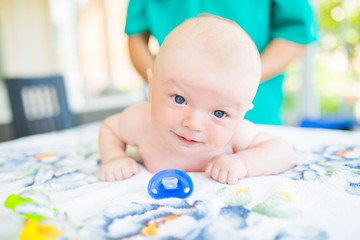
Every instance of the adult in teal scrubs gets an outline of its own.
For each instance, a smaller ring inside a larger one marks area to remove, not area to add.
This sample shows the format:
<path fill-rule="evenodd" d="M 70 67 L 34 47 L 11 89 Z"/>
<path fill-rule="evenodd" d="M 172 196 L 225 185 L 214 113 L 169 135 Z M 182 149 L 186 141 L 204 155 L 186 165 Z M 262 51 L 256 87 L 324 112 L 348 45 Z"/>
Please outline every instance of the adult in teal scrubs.
<path fill-rule="evenodd" d="M 281 111 L 283 99 L 282 85 L 284 78 L 283 71 L 290 62 L 300 56 L 305 49 L 305 45 L 316 39 L 316 29 L 312 10 L 308 0 L 190 0 L 130 0 L 128 8 L 125 31 L 129 38 L 129 46 L 130 56 L 137 71 L 146 79 L 146 69 L 152 67 L 154 58 L 147 47 L 150 34 L 157 39 L 160 45 L 171 30 L 188 18 L 195 17 L 202 13 L 208 13 L 230 19 L 239 24 L 252 38 L 261 54 L 262 68 L 262 77 L 260 86 L 253 102 L 254 108 L 247 113 L 245 118 L 255 123 L 281 125 Z"/>

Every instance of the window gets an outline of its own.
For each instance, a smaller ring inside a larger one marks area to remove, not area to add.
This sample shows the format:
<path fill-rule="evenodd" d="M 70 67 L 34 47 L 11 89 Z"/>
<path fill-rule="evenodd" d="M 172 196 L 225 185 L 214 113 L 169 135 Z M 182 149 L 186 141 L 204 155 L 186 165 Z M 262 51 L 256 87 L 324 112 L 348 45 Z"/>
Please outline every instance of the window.
<path fill-rule="evenodd" d="M 74 1 L 50 0 L 50 17 L 54 27 L 54 35 L 58 64 L 67 81 L 70 103 L 75 111 L 90 110 L 98 107 L 104 108 L 129 103 L 135 99 L 144 99 L 143 92 L 140 90 L 144 82 L 132 66 L 128 52 L 127 41 L 127 37 L 124 32 L 128 0 L 78 0 Z M 115 97 L 123 92 L 126 97 L 120 98 Z"/>

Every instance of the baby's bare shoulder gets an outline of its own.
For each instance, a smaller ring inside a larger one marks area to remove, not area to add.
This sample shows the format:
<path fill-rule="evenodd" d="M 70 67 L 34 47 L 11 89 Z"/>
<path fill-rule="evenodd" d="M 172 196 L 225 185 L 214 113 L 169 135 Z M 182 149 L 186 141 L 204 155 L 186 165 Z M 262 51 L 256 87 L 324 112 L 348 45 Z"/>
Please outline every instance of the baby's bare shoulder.
<path fill-rule="evenodd" d="M 128 107 L 121 112 L 117 114 L 111 116 L 106 119 L 103 124 L 109 127 L 119 136 L 124 136 L 133 135 L 135 130 L 143 130 L 150 118 L 150 107 L 148 103 L 140 103 Z"/>
<path fill-rule="evenodd" d="M 233 140 L 233 144 L 234 148 L 240 150 L 250 148 L 254 146 L 259 146 L 264 143 L 269 142 L 279 142 L 277 141 L 283 142 L 284 140 L 277 136 L 267 132 L 265 132 L 261 130 L 254 124 L 246 120 L 244 120 L 240 125 L 234 136 Z"/>
<path fill-rule="evenodd" d="M 140 103 L 132 105 L 124 109 L 121 113 L 121 114 L 126 115 L 141 115 L 149 112 L 150 108 L 150 106 L 148 102 L 142 102 L 144 103 Z"/>
<path fill-rule="evenodd" d="M 248 148 L 248 147 L 252 141 L 259 132 L 257 128 L 253 123 L 245 119 L 241 121 L 241 122 L 236 130 L 234 135 L 232 139 L 232 145 L 234 149 L 240 150 Z"/>
<path fill-rule="evenodd" d="M 122 112 L 120 114 L 121 123 L 125 125 L 142 125 L 147 122 L 150 118 L 150 106 L 148 102 L 144 102 L 146 103 L 141 103 L 133 105 L 128 107 Z"/>

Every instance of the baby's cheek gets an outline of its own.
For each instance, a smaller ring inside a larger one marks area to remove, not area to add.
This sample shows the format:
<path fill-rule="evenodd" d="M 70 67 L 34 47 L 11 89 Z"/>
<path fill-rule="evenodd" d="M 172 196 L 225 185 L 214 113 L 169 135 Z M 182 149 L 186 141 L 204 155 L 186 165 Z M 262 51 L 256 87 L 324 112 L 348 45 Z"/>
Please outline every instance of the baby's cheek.
<path fill-rule="evenodd" d="M 152 112 L 151 121 L 152 119 L 152 124 L 155 126 L 163 126 L 167 121 L 167 116 L 166 112 L 162 112 L 157 109 L 154 109 Z"/>
<path fill-rule="evenodd" d="M 173 128 L 174 125 L 176 125 L 176 117 L 175 119 L 173 114 L 172 116 L 172 114 L 168 112 L 164 112 L 164 114 L 160 117 L 158 121 L 159 121 L 159 123 L 164 127 L 162 128 L 168 129 L 168 130 Z"/>
<path fill-rule="evenodd" d="M 226 145 L 230 141 L 231 137 L 226 131 L 221 131 L 224 129 L 218 128 L 210 128 L 210 130 L 208 132 L 207 137 L 208 143 L 213 149 L 214 150 L 218 149 Z"/>

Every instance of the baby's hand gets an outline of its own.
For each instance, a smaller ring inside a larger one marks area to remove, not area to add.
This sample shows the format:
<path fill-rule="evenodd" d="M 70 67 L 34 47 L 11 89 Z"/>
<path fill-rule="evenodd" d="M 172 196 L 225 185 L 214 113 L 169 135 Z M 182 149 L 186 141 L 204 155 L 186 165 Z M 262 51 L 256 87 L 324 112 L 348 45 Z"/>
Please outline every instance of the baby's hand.
<path fill-rule="evenodd" d="M 236 184 L 239 179 L 246 177 L 247 173 L 247 168 L 243 161 L 242 161 L 240 157 L 235 154 L 231 154 L 227 155 L 222 155 L 214 157 L 207 165 L 205 171 L 210 177 L 217 181 L 221 183 L 228 184 Z"/>
<path fill-rule="evenodd" d="M 123 180 L 129 178 L 134 175 L 138 172 L 138 165 L 135 160 L 132 159 L 126 156 L 121 156 L 123 157 L 117 157 L 101 165 L 99 177 L 101 181 L 112 181 Z"/>

